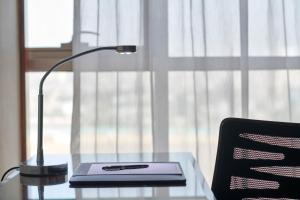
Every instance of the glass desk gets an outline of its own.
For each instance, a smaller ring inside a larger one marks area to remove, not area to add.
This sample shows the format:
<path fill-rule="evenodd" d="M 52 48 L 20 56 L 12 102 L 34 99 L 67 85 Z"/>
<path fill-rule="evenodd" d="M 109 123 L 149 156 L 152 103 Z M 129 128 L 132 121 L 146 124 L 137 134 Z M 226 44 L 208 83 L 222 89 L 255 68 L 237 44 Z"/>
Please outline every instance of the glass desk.
<path fill-rule="evenodd" d="M 50 200 L 51 199 L 79 199 L 83 200 L 90 199 L 109 199 L 136 200 L 140 199 L 151 200 L 166 200 L 170 199 L 175 200 L 197 200 L 195 199 L 211 200 L 215 199 L 213 194 L 203 176 L 196 161 L 190 153 L 144 153 L 140 154 L 97 154 L 93 155 L 89 154 L 71 155 L 50 155 L 45 158 L 60 162 L 58 163 L 68 161 L 68 176 L 61 178 L 63 179 L 50 180 L 24 178 L 17 173 L 9 179 L 3 183 L 0 183 L 0 200 L 19 200 L 23 199 L 27 200 L 40 199 Z M 131 187 L 109 188 L 70 188 L 68 180 L 72 175 L 74 170 L 80 162 L 152 162 L 150 161 L 161 162 L 175 161 L 180 163 L 186 178 L 186 186 L 158 187 Z M 55 182 L 60 184 L 53 185 Z"/>

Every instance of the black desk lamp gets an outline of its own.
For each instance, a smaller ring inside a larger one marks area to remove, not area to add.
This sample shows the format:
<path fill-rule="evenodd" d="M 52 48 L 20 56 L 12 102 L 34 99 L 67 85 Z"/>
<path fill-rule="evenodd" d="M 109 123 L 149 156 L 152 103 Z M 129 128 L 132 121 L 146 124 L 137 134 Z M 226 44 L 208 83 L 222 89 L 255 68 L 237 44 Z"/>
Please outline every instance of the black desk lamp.
<path fill-rule="evenodd" d="M 38 137 L 37 154 L 37 158 L 36 163 L 33 163 L 25 161 L 20 164 L 20 174 L 26 176 L 44 176 L 63 175 L 67 174 L 68 167 L 67 163 L 60 164 L 46 163 L 44 162 L 43 147 L 43 84 L 45 80 L 50 73 L 61 65 L 75 58 L 97 51 L 106 50 L 114 50 L 119 53 L 132 53 L 136 52 L 136 46 L 111 46 L 109 47 L 101 47 L 89 50 L 79 53 L 67 58 L 62 60 L 50 68 L 44 75 L 41 80 L 39 85 L 38 106 Z"/>

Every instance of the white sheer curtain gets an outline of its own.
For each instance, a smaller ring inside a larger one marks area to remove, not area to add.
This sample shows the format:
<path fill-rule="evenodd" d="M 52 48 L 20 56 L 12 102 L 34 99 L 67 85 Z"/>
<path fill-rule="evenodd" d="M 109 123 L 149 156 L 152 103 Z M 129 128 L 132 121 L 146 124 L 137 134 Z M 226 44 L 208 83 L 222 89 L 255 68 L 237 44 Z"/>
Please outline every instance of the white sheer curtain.
<path fill-rule="evenodd" d="M 140 152 L 183 151 L 192 152 L 197 159 L 208 180 L 212 178 L 218 135 L 218 130 L 221 120 L 229 116 L 299 122 L 300 110 L 300 1 L 296 0 L 163 0 L 140 1 L 136 0 L 75 0 L 75 10 L 74 53 L 98 46 L 119 45 L 129 44 L 138 46 L 138 52 L 133 55 L 118 55 L 113 52 L 102 52 L 82 58 L 74 63 L 74 104 L 72 130 L 72 152 L 96 153 L 113 152 Z"/>

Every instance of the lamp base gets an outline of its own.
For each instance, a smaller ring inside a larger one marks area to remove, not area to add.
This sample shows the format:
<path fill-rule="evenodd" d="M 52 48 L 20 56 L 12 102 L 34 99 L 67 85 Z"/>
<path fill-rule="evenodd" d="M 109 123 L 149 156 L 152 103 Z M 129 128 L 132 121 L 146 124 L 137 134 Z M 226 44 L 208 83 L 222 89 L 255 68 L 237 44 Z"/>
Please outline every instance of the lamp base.
<path fill-rule="evenodd" d="M 34 164 L 31 162 L 29 162 L 25 161 L 20 164 L 20 175 L 23 176 L 50 176 L 67 175 L 68 173 L 68 163 L 59 164 L 55 164 L 47 163 L 43 165 L 40 165 Z"/>

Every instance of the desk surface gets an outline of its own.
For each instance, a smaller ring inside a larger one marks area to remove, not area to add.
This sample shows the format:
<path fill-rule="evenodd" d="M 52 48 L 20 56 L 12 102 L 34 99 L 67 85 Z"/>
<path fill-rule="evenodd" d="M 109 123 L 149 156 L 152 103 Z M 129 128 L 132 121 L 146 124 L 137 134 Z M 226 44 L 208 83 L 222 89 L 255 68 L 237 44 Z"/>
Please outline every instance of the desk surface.
<path fill-rule="evenodd" d="M 213 195 L 200 170 L 193 156 L 189 153 L 157 153 L 155 154 L 147 153 L 141 154 L 99 154 L 93 155 L 89 154 L 77 155 L 50 155 L 45 158 L 48 159 L 55 160 L 58 162 L 63 162 L 68 161 L 68 176 L 65 183 L 47 186 L 35 186 L 42 182 L 38 180 L 25 180 L 17 174 L 5 182 L 0 184 L 0 199 L 20 200 L 23 199 L 27 200 L 40 199 L 94 199 L 128 199 L 132 200 L 136 199 L 159 200 L 166 200 L 170 199 L 175 200 L 179 200 L 214 199 Z M 141 187 L 107 188 L 70 188 L 68 181 L 71 176 L 72 176 L 74 168 L 81 162 L 153 162 L 151 161 L 160 162 L 176 161 L 180 163 L 187 179 L 186 186 L 162 187 Z"/>

